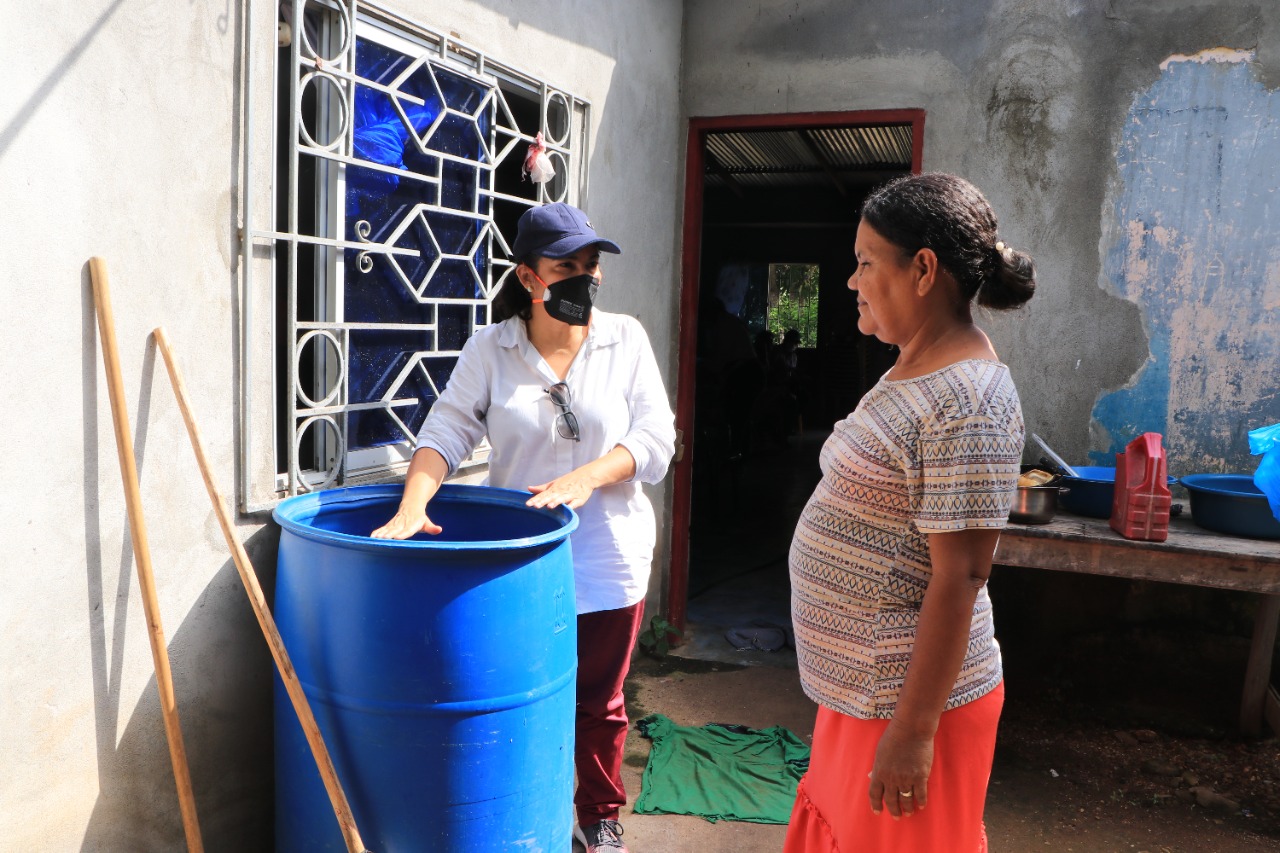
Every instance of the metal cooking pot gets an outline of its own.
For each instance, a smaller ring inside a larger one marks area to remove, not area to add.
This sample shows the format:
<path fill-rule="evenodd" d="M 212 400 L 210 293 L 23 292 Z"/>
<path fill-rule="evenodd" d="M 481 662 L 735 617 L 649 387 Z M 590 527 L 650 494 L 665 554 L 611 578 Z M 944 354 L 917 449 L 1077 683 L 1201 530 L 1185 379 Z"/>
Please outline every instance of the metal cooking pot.
<path fill-rule="evenodd" d="M 1056 514 L 1059 494 L 1069 491 L 1056 485 L 1029 486 L 1018 487 L 1009 517 L 1010 521 L 1021 524 L 1046 524 L 1052 521 Z"/>

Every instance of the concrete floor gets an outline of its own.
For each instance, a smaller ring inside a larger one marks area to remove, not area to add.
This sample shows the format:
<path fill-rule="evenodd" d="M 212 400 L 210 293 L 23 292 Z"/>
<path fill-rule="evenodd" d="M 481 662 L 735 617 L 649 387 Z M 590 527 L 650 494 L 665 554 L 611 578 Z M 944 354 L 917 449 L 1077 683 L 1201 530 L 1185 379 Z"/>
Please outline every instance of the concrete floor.
<path fill-rule="evenodd" d="M 639 660 L 630 681 L 629 712 L 641 716 L 657 710 L 681 725 L 700 725 L 710 722 L 729 722 L 760 728 L 783 725 L 810 742 L 816 708 L 801 692 L 795 670 L 777 666 L 726 666 L 718 671 L 716 663 L 689 661 L 674 666 Z M 650 748 L 633 725 L 627 737 L 624 779 L 631 801 L 622 816 L 626 840 L 633 853 L 743 853 L 747 851 L 781 851 L 786 827 L 729 821 L 711 823 L 699 817 L 680 815 L 636 815 L 629 812 L 641 788 L 641 776 Z"/>
<path fill-rule="evenodd" d="M 733 723 L 761 729 L 782 725 L 810 743 L 817 708 L 800 689 L 794 651 L 789 645 L 775 652 L 735 649 L 724 636 L 729 629 L 766 625 L 790 628 L 789 595 L 786 556 L 795 522 L 818 477 L 817 452 L 828 433 L 815 431 L 791 438 L 787 445 L 751 458 L 749 481 L 767 484 L 764 488 L 744 488 L 748 467 L 736 472 L 724 464 L 707 474 L 713 479 L 698 480 L 703 501 L 695 504 L 691 536 L 690 594 L 686 634 L 665 662 L 637 653 L 626 687 L 628 714 L 632 722 L 652 712 L 661 712 L 679 725 L 701 725 L 711 722 Z M 631 813 L 650 748 L 633 724 L 628 734 L 623 774 L 630 801 L 622 816 L 627 844 L 634 853 L 749 853 L 753 851 L 780 851 L 787 827 L 728 821 L 713 824 L 699 817 L 679 815 L 636 815 Z"/>
<path fill-rule="evenodd" d="M 761 729 L 782 725 L 811 743 L 816 707 L 800 689 L 794 652 L 789 646 L 777 652 L 738 651 L 723 637 L 727 628 L 765 622 L 772 624 L 789 623 L 784 599 L 777 596 L 778 573 L 765 571 L 745 578 L 738 584 L 690 601 L 690 623 L 687 639 L 666 661 L 660 662 L 638 653 L 627 685 L 628 713 L 632 721 L 658 711 L 680 725 L 701 725 L 711 722 L 735 723 Z M 740 853 L 781 850 L 787 827 L 727 821 L 712 824 L 699 817 L 676 815 L 637 815 L 628 813 L 639 791 L 650 744 L 632 725 L 628 735 L 623 775 L 630 801 L 623 815 L 625 839 L 633 853 Z"/>

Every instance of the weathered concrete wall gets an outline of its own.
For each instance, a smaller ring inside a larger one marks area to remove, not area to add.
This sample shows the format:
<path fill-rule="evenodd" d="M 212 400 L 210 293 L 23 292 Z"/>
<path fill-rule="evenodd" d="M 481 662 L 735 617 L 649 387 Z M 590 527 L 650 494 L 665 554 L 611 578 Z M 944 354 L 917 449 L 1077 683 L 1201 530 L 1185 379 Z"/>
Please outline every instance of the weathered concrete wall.
<path fill-rule="evenodd" d="M 1253 52 L 1217 50 L 1167 60 L 1153 85 L 1135 96 L 1115 158 L 1119 174 L 1112 191 L 1113 213 L 1104 231 L 1104 287 L 1140 306 L 1150 349 L 1148 361 L 1126 387 L 1100 397 L 1094 411 L 1096 445 L 1110 461 L 1128 437 L 1148 429 L 1164 433 L 1183 471 L 1252 470 L 1258 460 L 1248 458 L 1248 430 L 1280 421 L 1280 217 L 1280 97 L 1264 89 Z"/>
<path fill-rule="evenodd" d="M 2 285 L 6 330 L 0 352 L 7 406 L 5 488 L 0 499 L 0 539 L 6 551 L 6 582 L 0 601 L 0 848 L 7 850 L 174 851 L 184 846 L 131 550 L 86 264 L 93 254 L 107 259 L 157 586 L 206 850 L 271 850 L 270 661 L 204 491 L 166 375 L 147 336 L 156 325 L 166 327 L 191 388 L 214 469 L 225 492 L 233 492 L 237 463 L 239 277 L 237 248 L 243 157 L 241 74 L 246 6 L 264 43 L 255 53 L 259 83 L 269 86 L 275 3 L 88 1 L 6 10 L 9 73 L 0 93 L 0 236 L 8 266 Z M 602 18 L 593 4 L 488 0 L 402 0 L 395 8 L 593 101 L 590 207 L 594 220 L 629 250 L 610 264 L 604 307 L 640 315 L 670 376 L 674 360 L 680 5 L 662 0 L 628 3 Z M 273 575 L 276 534 L 268 518 L 241 518 L 241 530 L 266 585 Z M 266 181 L 253 182 L 265 211 Z M 658 488 L 655 502 L 668 505 L 666 488 Z"/>
<path fill-rule="evenodd" d="M 1271 91 L 1280 78 L 1280 8 L 1271 3 L 1203 0 L 1081 2 L 982 0 L 944 6 L 924 0 L 871 0 L 861 3 L 706 0 L 687 5 L 684 105 L 689 116 L 917 107 L 927 110 L 923 166 L 968 176 L 986 192 L 1001 218 L 1004 240 L 1037 258 L 1041 289 L 1026 309 L 983 322 L 1016 375 L 1030 431 L 1040 433 L 1072 461 L 1105 454 L 1138 430 L 1167 432 L 1172 471 L 1217 470 L 1249 464 L 1244 428 L 1280 420 L 1271 325 L 1278 221 L 1273 213 L 1275 137 Z M 1217 47 L 1255 52 L 1226 66 L 1165 61 Z M 1204 272 L 1220 253 L 1222 288 Z M 1171 134 L 1150 134 L 1156 111 Z M 1142 223 L 1163 225 L 1167 248 Z"/>

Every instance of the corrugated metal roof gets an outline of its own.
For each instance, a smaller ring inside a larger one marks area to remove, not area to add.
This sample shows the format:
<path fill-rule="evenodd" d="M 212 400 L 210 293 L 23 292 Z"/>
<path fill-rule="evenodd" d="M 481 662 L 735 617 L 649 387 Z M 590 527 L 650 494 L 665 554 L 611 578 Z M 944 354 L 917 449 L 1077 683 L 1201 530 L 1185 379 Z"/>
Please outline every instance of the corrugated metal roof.
<path fill-rule="evenodd" d="M 866 126 L 709 133 L 706 138 L 706 181 L 709 186 L 727 186 L 773 188 L 831 184 L 833 174 L 836 178 L 858 172 L 910 169 L 912 160 L 912 129 L 910 124 L 885 126 Z"/>

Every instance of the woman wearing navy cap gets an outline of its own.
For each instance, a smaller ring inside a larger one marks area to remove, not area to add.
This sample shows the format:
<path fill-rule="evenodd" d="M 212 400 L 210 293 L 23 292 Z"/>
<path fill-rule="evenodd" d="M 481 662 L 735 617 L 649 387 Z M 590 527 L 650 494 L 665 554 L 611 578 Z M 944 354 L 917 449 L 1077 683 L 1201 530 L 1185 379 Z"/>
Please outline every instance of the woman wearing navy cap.
<path fill-rule="evenodd" d="M 530 209 L 521 217 L 513 250 L 518 265 L 493 301 L 495 324 L 480 329 L 466 342 L 448 384 L 420 430 L 398 513 L 372 536 L 402 540 L 422 531 L 432 534 L 442 531 L 426 514 L 428 502 L 445 479 L 487 434 L 490 442 L 489 485 L 530 490 L 530 507 L 568 506 L 578 512 L 580 525 L 572 536 L 579 637 L 575 760 L 578 780 L 574 801 L 587 853 L 626 853 L 618 816 L 627 799 L 620 774 L 627 723 L 622 688 L 642 616 L 656 534 L 654 511 L 639 484 L 661 481 L 674 454 L 674 418 L 647 335 L 635 318 L 592 309 L 601 280 L 600 252 L 621 253 L 616 243 L 600 237 L 581 210 L 560 202 Z"/>

